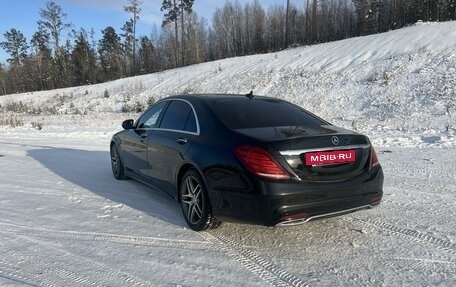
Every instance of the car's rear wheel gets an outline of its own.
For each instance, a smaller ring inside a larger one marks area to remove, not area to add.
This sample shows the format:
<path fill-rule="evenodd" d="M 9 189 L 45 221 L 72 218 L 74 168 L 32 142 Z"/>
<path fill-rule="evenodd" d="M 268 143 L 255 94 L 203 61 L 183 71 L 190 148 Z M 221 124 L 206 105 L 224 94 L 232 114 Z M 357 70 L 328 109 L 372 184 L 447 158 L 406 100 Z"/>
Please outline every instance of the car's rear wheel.
<path fill-rule="evenodd" d="M 111 162 L 112 170 L 113 174 L 116 179 L 123 180 L 127 179 L 129 178 L 125 176 L 125 171 L 119 154 L 118 147 L 114 144 L 113 144 L 110 151 L 111 155 Z"/>
<path fill-rule="evenodd" d="M 213 216 L 207 194 L 207 191 L 201 178 L 197 171 L 191 169 L 184 174 L 180 186 L 180 201 L 183 214 L 188 225 L 192 230 L 199 231 L 205 230 L 209 228 L 214 228 L 220 225 Z"/>

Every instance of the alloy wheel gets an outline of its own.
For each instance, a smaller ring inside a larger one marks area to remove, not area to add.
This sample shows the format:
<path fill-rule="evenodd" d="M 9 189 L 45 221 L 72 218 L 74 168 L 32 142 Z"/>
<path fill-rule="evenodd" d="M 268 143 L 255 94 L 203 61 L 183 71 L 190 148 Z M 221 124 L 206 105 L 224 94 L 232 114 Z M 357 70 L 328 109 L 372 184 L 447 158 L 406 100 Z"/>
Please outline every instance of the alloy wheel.
<path fill-rule="evenodd" d="M 193 176 L 189 175 L 185 179 L 183 183 L 181 198 L 182 196 L 182 207 L 185 215 L 188 221 L 192 224 L 196 224 L 200 221 L 203 216 L 203 196 L 202 192 L 201 185 L 197 178 Z"/>
<path fill-rule="evenodd" d="M 119 177 L 121 165 L 120 167 L 120 158 L 116 147 L 114 145 L 111 150 L 111 160 L 112 168 L 114 175 L 116 178 Z"/>
<path fill-rule="evenodd" d="M 129 179 L 125 174 L 123 165 L 118 149 L 116 145 L 112 145 L 110 153 L 111 157 L 111 161 L 112 171 L 115 178 L 119 180 L 124 180 Z"/>

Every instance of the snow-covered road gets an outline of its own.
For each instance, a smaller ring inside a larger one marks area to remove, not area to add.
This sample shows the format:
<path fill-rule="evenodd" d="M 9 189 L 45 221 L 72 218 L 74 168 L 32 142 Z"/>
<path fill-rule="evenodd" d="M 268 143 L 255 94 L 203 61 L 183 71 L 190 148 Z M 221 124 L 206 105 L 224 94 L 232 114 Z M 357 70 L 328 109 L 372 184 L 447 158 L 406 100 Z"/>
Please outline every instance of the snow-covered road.
<path fill-rule="evenodd" d="M 198 233 L 187 229 L 178 204 L 165 194 L 150 189 L 134 181 L 116 181 L 111 174 L 107 145 L 100 140 L 32 139 L 1 137 L 0 145 L 0 286 L 269 286 L 410 286 L 456 286 L 456 207 L 454 201 L 456 171 L 452 167 L 456 153 L 455 149 L 378 148 L 379 157 L 385 172 L 384 202 L 378 208 L 313 222 L 301 226 L 280 228 L 225 223 L 219 229 Z"/>

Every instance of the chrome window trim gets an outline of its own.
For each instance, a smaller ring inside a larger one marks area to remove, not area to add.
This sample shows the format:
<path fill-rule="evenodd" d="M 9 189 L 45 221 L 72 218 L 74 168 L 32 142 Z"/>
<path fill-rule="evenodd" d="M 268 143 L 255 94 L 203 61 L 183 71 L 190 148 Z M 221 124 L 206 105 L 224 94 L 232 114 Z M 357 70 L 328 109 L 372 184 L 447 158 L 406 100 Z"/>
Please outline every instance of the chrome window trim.
<path fill-rule="evenodd" d="M 170 129 L 154 128 L 149 129 L 152 130 L 163 131 L 174 132 L 186 134 L 194 135 L 198 136 L 199 134 L 199 132 L 192 132 L 181 130 Z"/>
<path fill-rule="evenodd" d="M 307 149 L 295 150 L 291 150 L 279 151 L 280 154 L 284 156 L 294 156 L 299 155 L 304 153 L 313 152 L 325 151 L 338 150 L 357 149 L 359 148 L 366 149 L 370 147 L 370 145 L 368 144 L 363 144 L 365 145 L 360 145 L 340 146 L 329 147 L 317 148 Z"/>
<path fill-rule="evenodd" d="M 157 102 L 157 104 L 164 102 L 178 101 L 182 101 L 188 104 L 191 108 L 194 114 L 196 123 L 197 130 L 196 132 L 192 132 L 183 130 L 167 129 L 159 128 L 140 128 L 135 130 L 152 130 L 165 131 L 181 133 L 193 135 L 197 135 L 196 136 L 200 135 L 200 129 L 199 120 L 196 111 L 191 103 L 184 99 L 174 98 L 172 99 L 167 99 Z"/>

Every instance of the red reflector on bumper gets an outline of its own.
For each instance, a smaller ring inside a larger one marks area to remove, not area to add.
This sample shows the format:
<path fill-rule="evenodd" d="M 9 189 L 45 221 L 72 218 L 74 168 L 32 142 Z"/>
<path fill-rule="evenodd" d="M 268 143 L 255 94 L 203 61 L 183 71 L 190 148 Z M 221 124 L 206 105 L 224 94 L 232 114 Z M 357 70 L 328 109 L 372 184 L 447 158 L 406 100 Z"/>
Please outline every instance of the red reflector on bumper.
<path fill-rule="evenodd" d="M 296 213 L 288 215 L 281 217 L 280 221 L 286 221 L 298 219 L 307 218 L 309 215 L 307 213 L 303 212 L 299 213 Z"/>
<path fill-rule="evenodd" d="M 380 196 L 376 197 L 372 197 L 371 199 L 371 203 L 379 203 L 382 199 L 382 197 Z"/>

